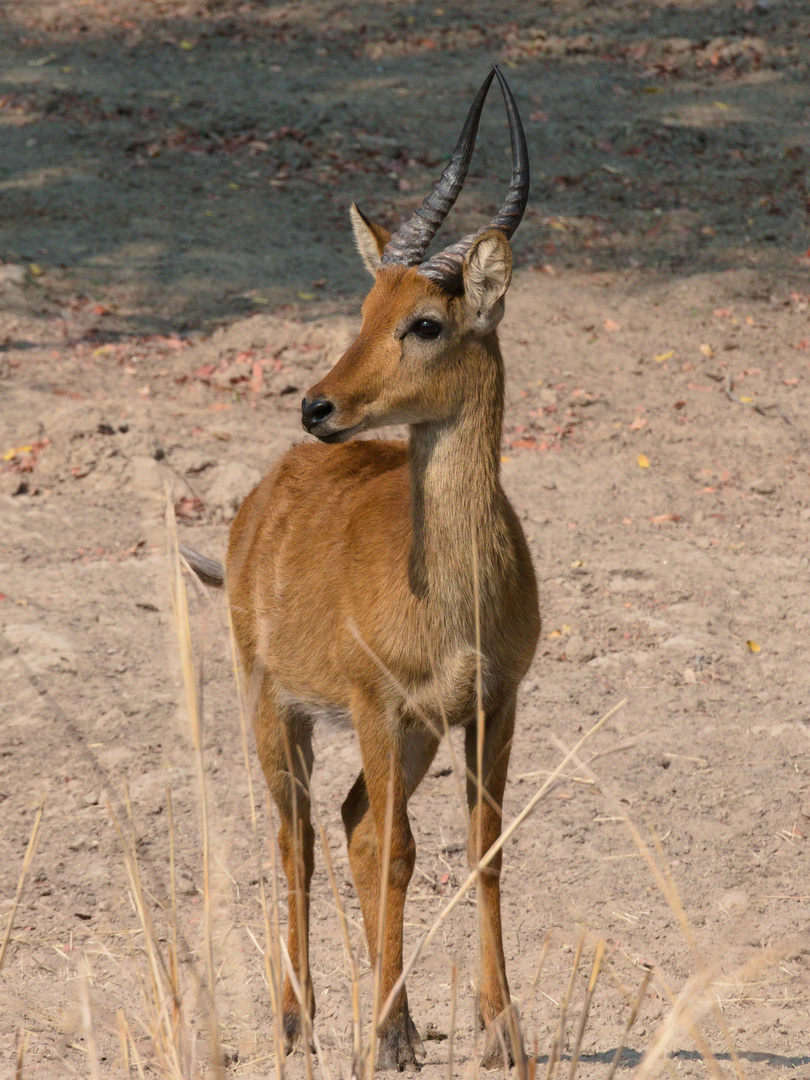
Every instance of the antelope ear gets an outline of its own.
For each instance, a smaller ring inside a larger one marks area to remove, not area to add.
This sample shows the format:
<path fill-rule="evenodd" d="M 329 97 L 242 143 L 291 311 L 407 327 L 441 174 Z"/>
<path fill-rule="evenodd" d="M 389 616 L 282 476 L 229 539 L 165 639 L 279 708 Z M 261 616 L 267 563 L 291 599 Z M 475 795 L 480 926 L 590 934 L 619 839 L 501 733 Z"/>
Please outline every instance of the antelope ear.
<path fill-rule="evenodd" d="M 512 255 L 509 242 L 501 230 L 493 229 L 480 234 L 465 257 L 463 265 L 464 304 L 474 332 L 481 336 L 488 334 L 497 326 L 502 317 L 504 308 L 503 299 L 511 280 L 512 268 Z"/>
<path fill-rule="evenodd" d="M 373 223 L 365 217 L 356 204 L 352 203 L 350 213 L 355 241 L 366 268 L 373 277 L 381 266 L 381 257 L 384 249 L 390 238 L 390 233 L 382 227 Z"/>

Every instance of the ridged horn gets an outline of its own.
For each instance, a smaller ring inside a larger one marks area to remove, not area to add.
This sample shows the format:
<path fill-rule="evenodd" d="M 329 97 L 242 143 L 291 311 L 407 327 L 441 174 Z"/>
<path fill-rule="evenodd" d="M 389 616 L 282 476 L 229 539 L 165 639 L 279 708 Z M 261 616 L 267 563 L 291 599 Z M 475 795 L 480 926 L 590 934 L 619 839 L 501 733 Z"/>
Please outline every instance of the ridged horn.
<path fill-rule="evenodd" d="M 383 265 L 399 264 L 409 266 L 418 265 L 425 256 L 428 246 L 455 202 L 464 184 L 475 144 L 480 117 L 486 97 L 496 71 L 493 67 L 476 95 L 468 114 L 450 161 L 431 191 L 420 207 L 391 237 L 384 249 L 381 261 Z"/>
<path fill-rule="evenodd" d="M 475 233 L 467 235 L 455 244 L 438 253 L 420 266 L 419 273 L 443 284 L 451 286 L 458 281 L 464 258 L 477 237 L 487 230 L 501 228 L 509 239 L 517 229 L 527 206 L 530 182 L 530 174 L 527 145 L 523 128 L 515 101 L 507 82 L 496 66 L 493 71 L 497 76 L 504 100 L 509 126 L 513 165 L 510 187 L 505 201 L 500 211 L 490 222 Z"/>

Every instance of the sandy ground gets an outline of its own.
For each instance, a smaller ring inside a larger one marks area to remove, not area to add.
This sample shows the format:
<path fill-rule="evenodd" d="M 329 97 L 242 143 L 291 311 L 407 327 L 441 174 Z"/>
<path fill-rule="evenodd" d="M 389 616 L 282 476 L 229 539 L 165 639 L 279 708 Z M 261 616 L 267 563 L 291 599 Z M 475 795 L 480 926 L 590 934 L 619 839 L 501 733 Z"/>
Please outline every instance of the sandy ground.
<path fill-rule="evenodd" d="M 46 797 L 39 847 L 26 882 L 0 981 L 0 1072 L 11 1077 L 21 1031 L 29 1032 L 25 1076 L 89 1075 L 89 1040 L 80 1005 L 84 956 L 101 1076 L 123 1076 L 115 1014 L 122 1009 L 145 1056 L 142 943 L 107 798 L 120 816 L 127 785 L 145 888 L 163 936 L 169 883 L 166 787 L 173 797 L 184 974 L 201 1060 L 209 1055 L 195 979 L 204 966 L 200 800 L 171 612 L 164 515 L 166 485 L 177 508 L 182 543 L 219 555 L 238 500 L 300 432 L 299 398 L 351 341 L 366 280 L 351 242 L 346 208 L 351 199 L 389 225 L 413 209 L 452 146 L 466 102 L 493 57 L 504 62 L 526 121 L 534 179 L 532 206 L 515 242 L 517 268 L 501 336 L 509 378 L 502 472 L 536 560 L 545 632 L 522 693 L 506 812 L 515 815 L 572 743 L 624 697 L 628 702 L 586 747 L 596 779 L 579 769 L 548 797 L 507 848 L 504 888 L 506 948 L 512 987 L 543 1071 L 582 928 L 588 929 L 563 1050 L 565 1071 L 597 940 L 608 942 L 577 1075 L 604 1077 L 647 963 L 657 971 L 619 1074 L 630 1076 L 677 992 L 709 964 L 718 1008 L 673 1040 L 669 1075 L 709 1077 L 703 1046 L 716 1054 L 715 1076 L 810 1077 L 808 949 L 810 792 L 808 385 L 808 84 L 810 4 L 804 2 L 430 3 L 36 3 L 0 3 L 0 428 L 0 917 L 9 910 L 39 802 Z M 223 596 L 192 591 L 195 652 L 205 678 L 205 772 L 210 801 L 218 1016 L 229 1076 L 262 1077 L 273 1071 L 270 1002 L 256 945 L 263 928 Z M 419 857 L 406 916 L 413 944 L 465 877 L 464 822 L 445 748 L 411 804 Z M 419 1031 L 448 1033 L 452 961 L 460 967 L 455 1075 L 467 1076 L 473 1056 L 474 906 L 460 905 L 408 982 Z M 314 883 L 313 952 L 320 1037 L 335 1071 L 346 1068 L 352 1040 L 347 968 L 322 859 Z M 338 812 L 359 764 L 351 735 L 324 729 L 317 738 L 315 787 L 362 965 L 364 993 L 371 985 Z M 468 188 L 447 228 L 460 232 L 493 210 L 509 175 L 501 114 L 488 110 Z M 686 934 L 621 820 L 629 814 L 675 881 L 689 923 Z M 426 1078 L 446 1076 L 447 1041 L 429 1039 Z M 537 989 L 531 990 L 546 933 L 550 949 Z M 270 823 L 261 817 L 263 859 L 270 864 Z"/>

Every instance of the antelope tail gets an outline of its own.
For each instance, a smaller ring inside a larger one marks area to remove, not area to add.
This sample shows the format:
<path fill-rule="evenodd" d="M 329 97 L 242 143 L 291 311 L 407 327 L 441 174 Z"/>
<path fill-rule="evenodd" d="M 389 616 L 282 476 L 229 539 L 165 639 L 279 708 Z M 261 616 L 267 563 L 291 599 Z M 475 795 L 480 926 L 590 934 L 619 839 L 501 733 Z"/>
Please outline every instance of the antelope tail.
<path fill-rule="evenodd" d="M 215 587 L 223 587 L 225 579 L 224 569 L 221 563 L 201 554 L 190 548 L 180 545 L 179 552 L 201 581 L 208 585 Z"/>

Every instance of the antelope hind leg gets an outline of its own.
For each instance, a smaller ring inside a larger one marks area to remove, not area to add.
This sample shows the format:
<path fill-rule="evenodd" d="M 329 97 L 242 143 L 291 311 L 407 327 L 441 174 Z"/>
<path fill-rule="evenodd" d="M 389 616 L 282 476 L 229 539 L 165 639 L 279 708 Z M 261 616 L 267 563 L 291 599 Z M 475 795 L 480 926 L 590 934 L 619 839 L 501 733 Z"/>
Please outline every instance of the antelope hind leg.
<path fill-rule="evenodd" d="M 314 1017 L 315 1003 L 310 974 L 308 953 L 310 884 L 314 868 L 314 832 L 311 821 L 309 785 L 313 762 L 311 721 L 305 716 L 278 708 L 266 684 L 258 701 L 254 723 L 258 754 L 268 786 L 278 809 L 280 820 L 278 841 L 288 888 L 288 953 L 297 978 L 307 996 L 310 1021 Z M 283 985 L 283 1021 L 286 1053 L 300 1040 L 303 1025 L 300 1004 L 287 975 Z"/>

